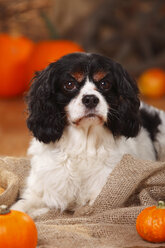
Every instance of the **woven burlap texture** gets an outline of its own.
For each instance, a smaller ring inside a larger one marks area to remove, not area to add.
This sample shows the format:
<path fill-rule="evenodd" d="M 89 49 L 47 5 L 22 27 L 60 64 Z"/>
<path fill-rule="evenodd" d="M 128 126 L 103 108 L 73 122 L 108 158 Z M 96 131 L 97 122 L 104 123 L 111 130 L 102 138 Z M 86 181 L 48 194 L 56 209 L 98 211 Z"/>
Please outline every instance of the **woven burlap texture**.
<path fill-rule="evenodd" d="M 103 188 L 92 207 L 87 206 L 79 208 L 74 212 L 68 212 L 60 213 L 54 210 L 50 210 L 47 214 L 41 216 L 35 219 L 38 231 L 38 248 L 96 248 L 135 247 L 165 247 L 165 243 L 157 244 L 146 242 L 139 237 L 136 231 L 135 224 L 137 216 L 143 208 L 156 204 L 158 200 L 165 200 L 165 162 L 154 162 L 137 160 L 129 155 L 125 155 L 121 161 L 109 176 L 106 184 Z M 16 199 L 23 187 L 30 168 L 30 163 L 28 159 L 24 158 L 14 158 L 6 157 L 0 159 L 0 185 L 6 189 L 0 196 L 0 205 L 3 204 L 11 205 Z"/>

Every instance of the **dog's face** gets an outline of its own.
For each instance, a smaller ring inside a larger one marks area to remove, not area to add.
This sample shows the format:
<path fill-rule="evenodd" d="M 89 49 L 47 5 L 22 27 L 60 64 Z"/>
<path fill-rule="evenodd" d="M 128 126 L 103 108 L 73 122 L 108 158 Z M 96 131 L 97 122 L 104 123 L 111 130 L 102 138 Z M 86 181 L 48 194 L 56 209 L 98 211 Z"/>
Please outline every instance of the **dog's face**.
<path fill-rule="evenodd" d="M 44 70 L 37 74 L 31 87 L 31 89 L 27 97 L 29 116 L 27 122 L 29 128 L 37 139 L 45 143 L 54 142 L 60 138 L 66 125 L 73 125 L 78 128 L 96 125 L 102 125 L 109 129 L 115 137 L 116 136 L 123 135 L 127 137 L 133 137 L 137 135 L 140 126 L 139 117 L 139 108 L 138 89 L 136 84 L 130 77 L 126 71 L 117 63 L 104 56 L 94 54 L 78 53 L 74 53 L 65 56 L 56 62 L 51 64 Z"/>
<path fill-rule="evenodd" d="M 108 113 L 109 109 L 109 105 L 105 98 L 105 94 L 110 90 L 111 84 L 111 77 L 109 72 L 104 70 L 100 67 L 97 71 L 97 68 L 90 64 L 91 56 L 86 55 L 83 62 L 77 63 L 75 68 L 73 65 L 71 72 L 67 73 L 72 76 L 65 82 L 63 86 L 64 90 L 67 94 L 73 93 L 77 94 L 70 98 L 70 102 L 65 106 L 65 110 L 67 115 L 68 122 L 72 125 L 87 127 L 90 125 L 102 125 L 107 122 Z"/>

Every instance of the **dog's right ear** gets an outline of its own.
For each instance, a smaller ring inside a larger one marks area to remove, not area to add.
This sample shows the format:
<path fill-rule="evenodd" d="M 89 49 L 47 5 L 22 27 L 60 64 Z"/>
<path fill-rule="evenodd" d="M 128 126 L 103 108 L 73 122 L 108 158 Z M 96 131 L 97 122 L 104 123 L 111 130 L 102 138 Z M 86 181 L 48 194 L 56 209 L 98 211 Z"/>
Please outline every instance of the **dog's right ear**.
<path fill-rule="evenodd" d="M 37 72 L 32 84 L 29 92 L 26 99 L 27 101 L 29 116 L 27 120 L 27 125 L 30 130 L 37 139 L 45 143 L 56 142 L 54 141 L 59 140 L 62 135 L 64 128 L 66 124 L 65 112 L 61 111 L 56 100 L 55 88 L 54 86 L 56 82 L 56 76 L 55 67 L 56 63 L 52 63 L 45 69 L 43 71 Z"/>

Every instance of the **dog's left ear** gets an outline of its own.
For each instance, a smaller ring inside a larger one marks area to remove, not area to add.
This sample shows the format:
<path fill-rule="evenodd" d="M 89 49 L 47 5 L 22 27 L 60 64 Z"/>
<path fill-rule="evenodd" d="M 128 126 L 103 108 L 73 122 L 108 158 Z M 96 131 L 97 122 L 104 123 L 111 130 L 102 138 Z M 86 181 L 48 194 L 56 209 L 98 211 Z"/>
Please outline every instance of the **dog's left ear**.
<path fill-rule="evenodd" d="M 30 90 L 27 96 L 27 100 L 28 108 L 29 115 L 27 121 L 27 125 L 30 130 L 37 139 L 45 143 L 56 142 L 54 141 L 59 140 L 62 135 L 66 123 L 65 115 L 64 111 L 61 111 L 59 105 L 56 101 L 56 93 L 54 87 L 56 80 L 57 75 L 56 70 L 56 63 L 51 63 L 47 68 L 42 71 L 37 73 L 35 77 Z"/>
<path fill-rule="evenodd" d="M 141 125 L 140 124 L 139 105 L 140 107 L 139 92 L 136 82 L 131 78 L 127 72 L 120 64 L 116 64 L 114 70 L 113 69 L 115 81 L 116 87 L 115 87 L 118 99 L 116 110 L 117 115 L 116 118 L 113 123 L 111 128 L 114 135 L 123 135 L 128 138 L 131 137 L 135 137 L 138 133 Z"/>

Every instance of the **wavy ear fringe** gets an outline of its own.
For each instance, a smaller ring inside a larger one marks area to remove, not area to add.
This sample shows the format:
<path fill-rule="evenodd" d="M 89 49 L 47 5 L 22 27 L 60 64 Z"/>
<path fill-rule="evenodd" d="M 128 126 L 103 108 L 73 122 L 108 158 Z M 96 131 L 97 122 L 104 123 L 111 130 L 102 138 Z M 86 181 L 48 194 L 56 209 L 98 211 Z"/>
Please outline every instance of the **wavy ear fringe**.
<path fill-rule="evenodd" d="M 65 112 L 61 113 L 61 112 L 55 98 L 54 90 L 52 86 L 56 79 L 55 77 L 54 66 L 55 63 L 51 63 L 46 69 L 42 71 L 37 73 L 32 84 L 29 92 L 26 99 L 28 107 L 29 116 L 27 120 L 27 125 L 30 130 L 37 139 L 45 143 L 56 142 L 54 141 L 59 140 L 62 135 L 64 127 L 66 123 Z"/>
<path fill-rule="evenodd" d="M 136 137 L 139 131 L 141 126 L 139 110 L 140 103 L 139 96 L 139 91 L 136 83 L 122 67 L 120 64 L 118 64 L 114 66 L 114 72 L 115 82 L 117 90 L 119 101 L 115 108 L 116 108 L 116 117 L 113 117 L 113 118 L 112 122 L 111 120 L 108 125 L 112 132 L 115 136 L 123 135 L 128 138 L 131 137 Z M 109 119 L 112 119 L 112 118 L 109 112 Z"/>

